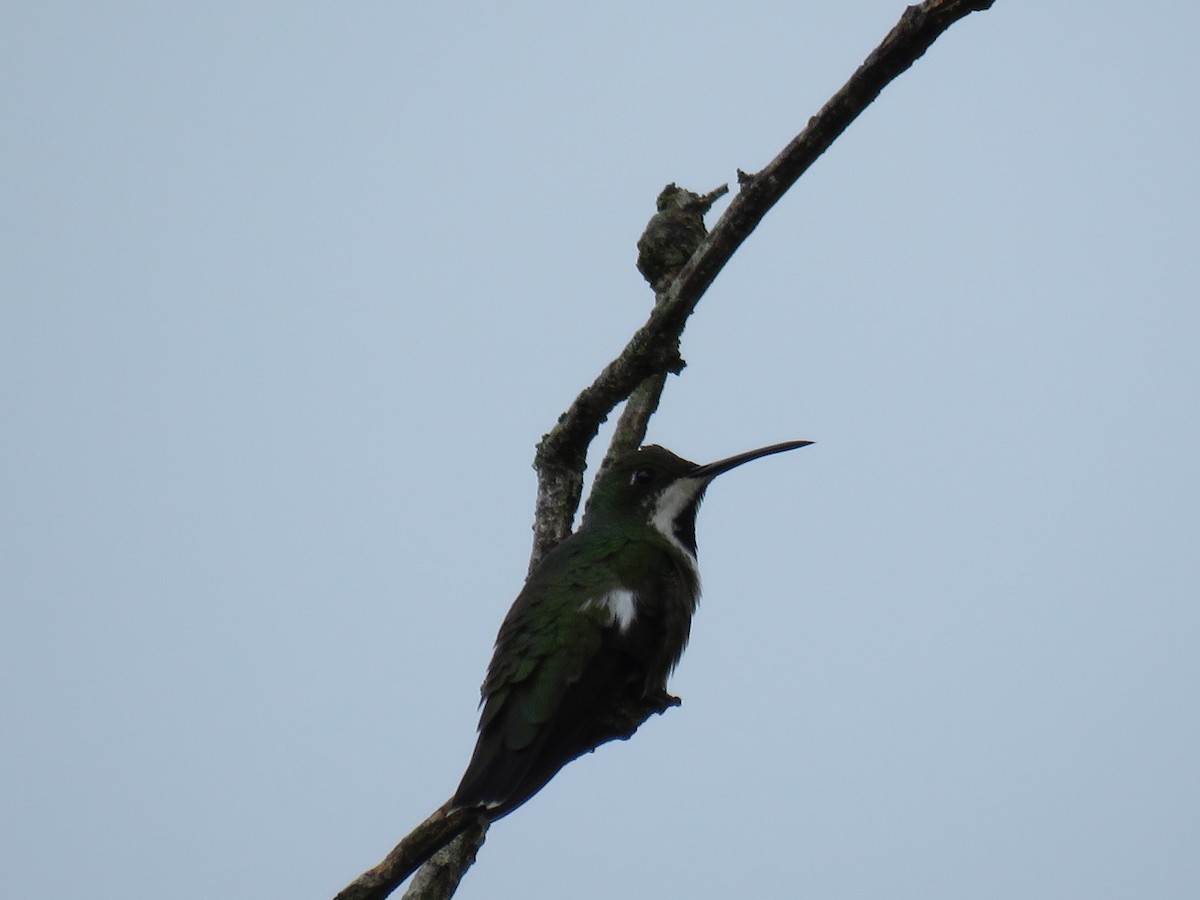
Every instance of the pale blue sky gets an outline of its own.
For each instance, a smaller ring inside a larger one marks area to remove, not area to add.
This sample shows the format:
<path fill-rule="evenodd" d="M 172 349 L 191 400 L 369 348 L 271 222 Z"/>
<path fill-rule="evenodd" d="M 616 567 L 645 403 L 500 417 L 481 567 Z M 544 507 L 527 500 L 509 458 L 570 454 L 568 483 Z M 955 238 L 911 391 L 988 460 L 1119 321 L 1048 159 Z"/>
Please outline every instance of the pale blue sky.
<path fill-rule="evenodd" d="M 903 2 L 510 4 L 7 2 L 0 13 L 0 400 L 6 425 L 0 447 L 0 715 L 8 727 L 0 774 L 7 896 L 328 898 L 451 793 L 472 748 L 477 692 L 495 632 L 527 566 L 534 443 L 643 318 L 652 298 L 634 267 L 635 241 L 667 181 L 706 191 L 766 162 L 846 78 L 898 18 Z M 759 228 L 702 303 L 683 341 L 689 369 L 671 382 L 650 438 L 698 461 L 793 437 L 818 445 L 742 468 L 715 484 L 698 523 L 705 597 L 673 688 L 685 705 L 575 765 L 493 832 L 459 898 L 1107 898 L 1200 896 L 1200 531 L 1196 53 L 1200 6 L 1000 0 L 954 28 L 849 131 Z"/>

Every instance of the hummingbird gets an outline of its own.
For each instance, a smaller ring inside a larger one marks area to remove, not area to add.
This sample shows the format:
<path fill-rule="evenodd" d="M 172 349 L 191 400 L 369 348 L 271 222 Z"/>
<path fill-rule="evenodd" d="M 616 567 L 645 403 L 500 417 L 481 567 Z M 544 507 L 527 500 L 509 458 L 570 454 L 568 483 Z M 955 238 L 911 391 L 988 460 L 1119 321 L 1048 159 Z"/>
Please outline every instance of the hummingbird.
<path fill-rule="evenodd" d="M 684 652 L 700 594 L 695 524 L 698 509 L 709 484 L 719 475 L 752 460 L 805 446 L 812 441 L 787 441 L 703 465 L 690 462 L 655 444 L 617 456 L 598 476 L 579 529 L 547 554 L 534 568 L 501 625 L 481 692 L 481 710 L 476 748 L 449 807 L 478 809 L 484 819 L 491 822 L 513 811 L 545 786 L 566 763 L 612 739 L 627 739 L 648 716 L 681 703 L 666 691 L 667 680 Z"/>

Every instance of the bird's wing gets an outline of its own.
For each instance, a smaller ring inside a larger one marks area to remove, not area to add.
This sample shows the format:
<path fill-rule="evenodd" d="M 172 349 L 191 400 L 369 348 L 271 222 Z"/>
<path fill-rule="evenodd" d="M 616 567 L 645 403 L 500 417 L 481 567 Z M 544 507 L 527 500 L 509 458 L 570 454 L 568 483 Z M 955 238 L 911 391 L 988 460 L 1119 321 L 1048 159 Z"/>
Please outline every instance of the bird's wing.
<path fill-rule="evenodd" d="M 580 738 L 625 686 L 630 677 L 613 645 L 620 628 L 602 598 L 623 585 L 605 561 L 620 550 L 624 540 L 617 535 L 606 544 L 589 543 L 587 560 L 568 541 L 546 559 L 518 597 L 500 630 L 493 659 L 484 683 L 478 745 L 455 798 L 457 804 L 503 806 L 506 813 L 533 794 L 569 760 L 592 747 L 579 745 Z"/>

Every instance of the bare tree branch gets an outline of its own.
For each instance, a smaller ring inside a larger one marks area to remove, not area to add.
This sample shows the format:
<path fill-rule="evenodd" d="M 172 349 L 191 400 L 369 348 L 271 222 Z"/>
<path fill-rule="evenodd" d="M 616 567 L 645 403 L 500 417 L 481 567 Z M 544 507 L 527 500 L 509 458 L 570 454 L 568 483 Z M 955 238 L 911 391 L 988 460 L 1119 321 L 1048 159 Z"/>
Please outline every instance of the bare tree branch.
<path fill-rule="evenodd" d="M 721 217 L 678 272 L 668 260 L 666 276 L 654 268 L 646 275 L 656 289 L 656 304 L 649 317 L 624 348 L 577 397 L 539 444 L 534 463 L 539 475 L 531 568 L 569 533 L 581 498 L 587 449 L 603 423 L 620 402 L 629 400 L 610 450 L 640 445 L 650 417 L 657 407 L 666 376 L 684 368 L 678 345 L 687 320 L 716 276 L 780 198 L 888 85 L 920 58 L 943 32 L 970 13 L 990 9 L 996 0 L 929 0 L 907 8 L 894 28 L 837 93 L 809 121 L 806 127 L 764 169 L 750 176 L 739 171 L 739 191 Z M 484 839 L 486 828 L 475 811 L 450 809 L 442 806 L 397 845 L 380 864 L 364 873 L 336 896 L 336 900 L 382 900 L 436 852 L 405 896 L 414 900 L 443 900 L 451 896 Z M 661 710 L 647 709 L 641 721 Z M 630 722 L 629 737 L 640 723 Z"/>
<path fill-rule="evenodd" d="M 417 872 L 404 896 L 406 900 L 449 900 L 457 890 L 458 885 L 468 869 L 474 862 L 477 854 L 485 839 L 487 824 L 481 821 L 469 826 L 449 843 L 434 854 Z"/>
<path fill-rule="evenodd" d="M 660 307 L 667 302 L 668 291 L 677 276 L 703 242 L 708 233 L 703 219 L 716 200 L 728 193 L 728 185 L 723 185 L 703 196 L 670 184 L 659 194 L 656 211 L 637 244 L 639 252 L 637 267 L 655 291 L 655 308 Z M 665 371 L 654 374 L 640 383 L 626 401 L 600 470 L 604 470 L 613 459 L 643 444 L 649 421 L 657 409 L 668 376 Z"/>
<path fill-rule="evenodd" d="M 897 24 L 846 83 L 772 162 L 754 176 L 739 172 L 740 190 L 720 219 L 664 293 L 646 323 L 636 332 L 619 356 L 608 364 L 591 385 L 583 390 L 540 443 L 534 460 L 539 476 L 535 513 L 533 558 L 539 558 L 568 535 L 581 498 L 587 447 L 614 408 L 647 378 L 679 372 L 683 366 L 678 344 L 688 318 L 719 272 L 777 201 L 892 80 L 908 69 L 950 25 L 972 12 L 990 9 L 995 0 L 930 0 L 907 8 Z"/>
<path fill-rule="evenodd" d="M 445 804 L 414 829 L 377 865 L 362 874 L 336 895 L 335 900 L 383 900 L 410 875 L 455 837 L 473 828 L 482 829 L 477 812 L 471 810 L 451 809 Z M 474 855 L 472 851 L 471 859 L 462 866 L 459 877 L 473 861 Z"/>

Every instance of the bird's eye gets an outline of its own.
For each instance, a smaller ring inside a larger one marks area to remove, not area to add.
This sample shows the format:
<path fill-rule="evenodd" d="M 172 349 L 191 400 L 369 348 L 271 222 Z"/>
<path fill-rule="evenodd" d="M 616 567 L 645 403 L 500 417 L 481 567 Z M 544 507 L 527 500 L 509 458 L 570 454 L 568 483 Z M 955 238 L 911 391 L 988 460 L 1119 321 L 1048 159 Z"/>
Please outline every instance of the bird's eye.
<path fill-rule="evenodd" d="M 654 480 L 655 472 L 650 469 L 644 468 L 635 470 L 631 478 L 631 484 L 645 485 L 650 483 Z"/>

